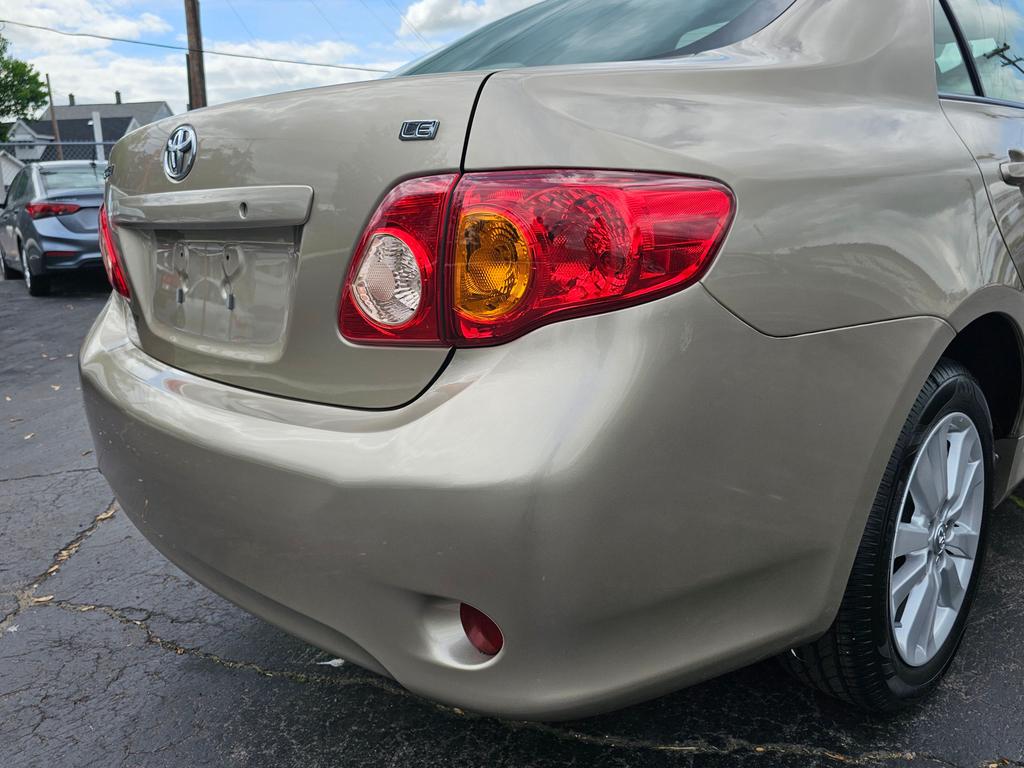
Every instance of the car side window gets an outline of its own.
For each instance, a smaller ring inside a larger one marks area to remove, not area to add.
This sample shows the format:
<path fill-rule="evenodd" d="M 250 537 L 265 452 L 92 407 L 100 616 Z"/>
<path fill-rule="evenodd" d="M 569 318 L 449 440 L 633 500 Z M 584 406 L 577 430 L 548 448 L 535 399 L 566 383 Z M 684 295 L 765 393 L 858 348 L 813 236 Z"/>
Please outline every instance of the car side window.
<path fill-rule="evenodd" d="M 938 90 L 941 94 L 976 95 L 971 77 L 957 40 L 953 27 L 941 3 L 935 0 L 934 17 L 934 52 Z"/>
<path fill-rule="evenodd" d="M 950 6 L 960 26 L 981 81 L 985 97 L 1024 103 L 1024 0 L 949 0 Z"/>
<path fill-rule="evenodd" d="M 19 195 L 19 204 L 24 204 L 30 201 L 35 195 L 35 186 L 32 172 L 26 168 L 25 180 Z"/>
<path fill-rule="evenodd" d="M 9 189 L 7 200 L 8 207 L 15 205 L 23 199 L 28 180 L 28 169 L 24 169 L 17 174 Z"/>

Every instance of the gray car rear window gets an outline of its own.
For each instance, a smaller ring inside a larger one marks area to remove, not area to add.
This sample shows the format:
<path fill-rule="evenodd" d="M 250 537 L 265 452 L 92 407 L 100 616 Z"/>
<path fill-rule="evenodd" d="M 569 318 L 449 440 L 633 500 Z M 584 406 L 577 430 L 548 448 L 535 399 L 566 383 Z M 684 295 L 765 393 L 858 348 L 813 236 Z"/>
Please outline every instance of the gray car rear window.
<path fill-rule="evenodd" d="M 394 73 L 398 75 L 407 75 L 533 66 L 637 60 L 691 54 L 737 42 L 766 26 L 790 6 L 794 0 L 546 0 L 489 25 Z"/>
<path fill-rule="evenodd" d="M 56 190 L 80 190 L 101 189 L 104 183 L 103 174 L 106 164 L 101 162 L 91 165 L 77 167 L 54 169 L 40 169 L 40 177 L 44 187 L 47 191 Z"/>

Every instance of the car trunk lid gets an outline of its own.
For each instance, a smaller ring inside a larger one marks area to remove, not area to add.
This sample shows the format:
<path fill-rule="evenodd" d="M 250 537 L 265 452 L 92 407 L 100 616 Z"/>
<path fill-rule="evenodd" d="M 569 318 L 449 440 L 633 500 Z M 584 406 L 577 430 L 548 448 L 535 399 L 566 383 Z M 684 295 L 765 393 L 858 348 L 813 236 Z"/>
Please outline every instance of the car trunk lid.
<path fill-rule="evenodd" d="M 391 408 L 410 401 L 426 388 L 444 364 L 449 351 L 442 348 L 380 348 L 354 345 L 342 339 L 337 326 L 339 297 L 352 253 L 369 218 L 384 195 L 404 178 L 459 170 L 474 101 L 486 74 L 480 72 L 375 81 L 271 96 L 200 111 L 148 126 L 125 137 L 112 151 L 108 201 L 131 285 L 133 307 L 142 348 L 157 359 L 192 373 L 250 389 L 294 398 L 361 408 Z M 198 145 L 191 171 L 179 182 L 172 181 L 163 169 L 164 149 L 171 134 L 184 123 L 193 127 Z M 402 124 L 410 119 L 439 120 L 440 128 L 432 141 L 399 141 Z"/>
<path fill-rule="evenodd" d="M 66 203 L 80 206 L 74 213 L 61 214 L 59 218 L 66 228 L 73 232 L 82 234 L 98 232 L 98 211 L 102 202 L 103 196 L 101 191 L 89 192 L 84 192 L 80 190 L 56 191 L 48 192 L 44 202 L 57 203 Z"/>

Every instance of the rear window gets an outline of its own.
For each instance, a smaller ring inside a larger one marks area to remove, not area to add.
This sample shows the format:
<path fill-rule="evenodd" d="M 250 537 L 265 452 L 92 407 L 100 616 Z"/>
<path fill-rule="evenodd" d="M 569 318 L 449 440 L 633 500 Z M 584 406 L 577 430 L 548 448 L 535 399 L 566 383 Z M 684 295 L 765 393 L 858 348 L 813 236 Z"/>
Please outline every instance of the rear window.
<path fill-rule="evenodd" d="M 445 48 L 398 71 L 395 75 L 406 75 L 550 65 L 638 60 L 696 53 L 737 42 L 766 26 L 790 6 L 794 0 L 581 0 L 547 0 L 478 30 Z"/>
<path fill-rule="evenodd" d="M 106 167 L 106 163 L 97 163 L 93 165 L 69 168 L 49 169 L 40 168 L 40 176 L 46 191 L 61 190 L 89 190 L 102 188 L 104 183 L 103 174 Z"/>

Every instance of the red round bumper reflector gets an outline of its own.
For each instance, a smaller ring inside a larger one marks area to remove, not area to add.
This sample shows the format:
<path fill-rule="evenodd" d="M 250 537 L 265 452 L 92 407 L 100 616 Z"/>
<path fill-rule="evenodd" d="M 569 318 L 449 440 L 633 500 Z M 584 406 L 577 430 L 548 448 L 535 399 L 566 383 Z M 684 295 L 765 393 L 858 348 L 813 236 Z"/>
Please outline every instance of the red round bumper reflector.
<path fill-rule="evenodd" d="M 460 606 L 460 616 L 463 628 L 471 644 L 484 655 L 494 656 L 503 648 L 503 636 L 498 626 L 486 614 L 463 602 Z"/>

